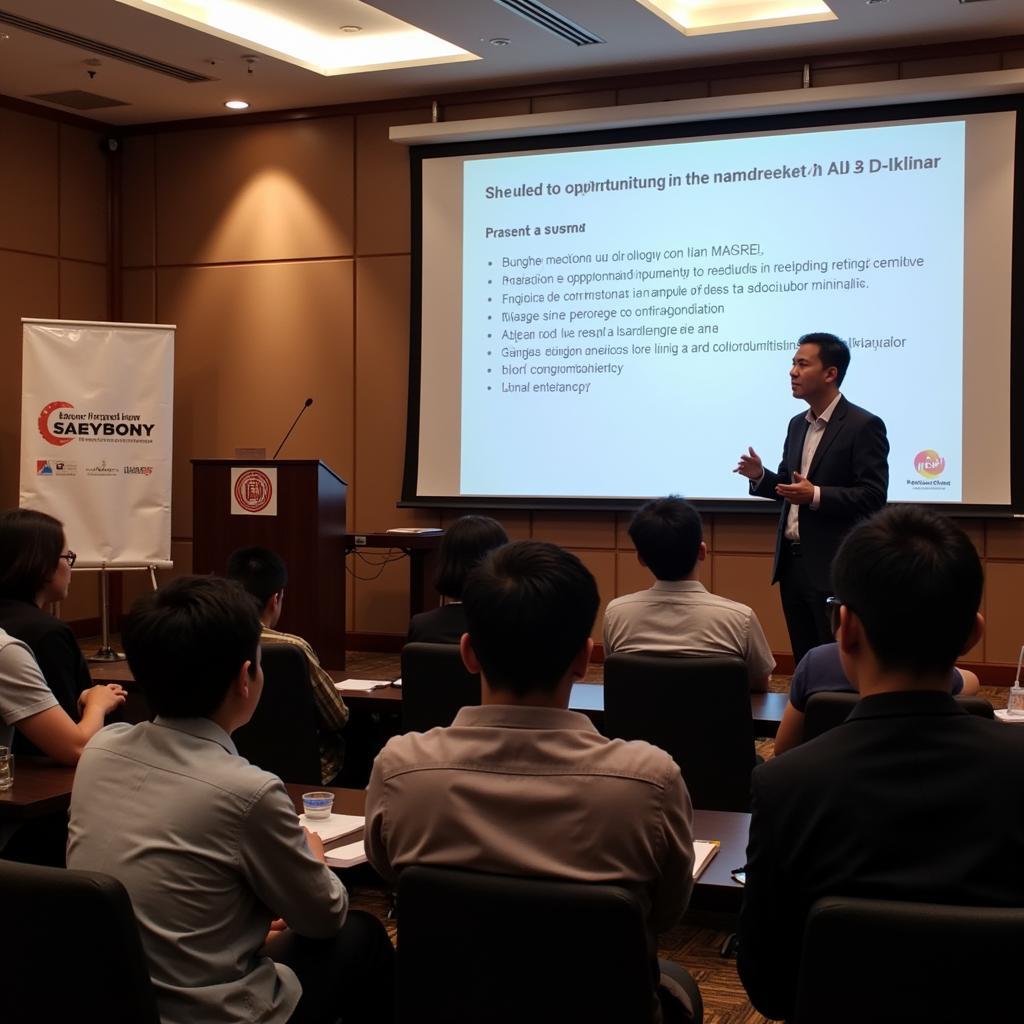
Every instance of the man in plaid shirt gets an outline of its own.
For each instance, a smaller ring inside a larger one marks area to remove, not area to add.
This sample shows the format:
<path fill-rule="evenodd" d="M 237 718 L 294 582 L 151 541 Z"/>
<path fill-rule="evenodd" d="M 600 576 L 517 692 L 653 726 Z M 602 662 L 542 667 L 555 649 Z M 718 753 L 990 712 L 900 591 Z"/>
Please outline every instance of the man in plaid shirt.
<path fill-rule="evenodd" d="M 228 558 L 227 577 L 238 581 L 256 600 L 262 625 L 262 644 L 288 644 L 298 647 L 306 657 L 318 718 L 317 728 L 323 785 L 331 784 L 341 769 L 344 757 L 345 741 L 341 733 L 349 717 L 349 711 L 330 676 L 320 663 L 317 655 L 307 641 L 298 636 L 278 631 L 274 628 L 281 617 L 287 574 L 286 566 L 280 557 L 268 549 L 260 547 L 247 547 L 236 551 Z"/>

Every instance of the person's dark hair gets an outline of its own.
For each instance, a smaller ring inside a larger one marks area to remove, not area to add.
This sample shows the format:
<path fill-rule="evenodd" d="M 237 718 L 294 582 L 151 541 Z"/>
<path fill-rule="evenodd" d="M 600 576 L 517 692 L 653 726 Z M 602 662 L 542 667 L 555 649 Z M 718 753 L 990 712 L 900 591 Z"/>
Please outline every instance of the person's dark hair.
<path fill-rule="evenodd" d="M 799 338 L 798 345 L 812 344 L 818 347 L 820 358 L 824 368 L 833 367 L 837 368 L 836 387 L 840 386 L 844 380 L 850 361 L 850 350 L 845 342 L 831 333 L 817 332 L 805 334 Z"/>
<path fill-rule="evenodd" d="M 466 578 L 473 568 L 492 550 L 508 542 L 507 534 L 501 524 L 492 518 L 478 515 L 468 515 L 460 518 L 448 528 L 442 540 L 439 551 L 439 567 L 435 580 L 435 587 L 440 594 L 455 599 L 461 599 Z"/>
<path fill-rule="evenodd" d="M 921 674 L 947 672 L 968 642 L 981 601 L 983 584 L 983 568 L 974 546 L 962 529 L 945 517 L 913 507 L 892 506 L 857 525 L 842 543 L 831 569 L 836 597 L 861 620 L 871 648 L 883 669 Z"/>
<path fill-rule="evenodd" d="M 273 595 L 279 592 L 286 586 L 288 578 L 286 566 L 282 559 L 273 551 L 262 547 L 254 546 L 239 549 L 232 553 L 228 560 L 226 574 L 227 578 L 237 581 L 258 601 L 261 612 Z"/>
<path fill-rule="evenodd" d="M 40 591 L 54 576 L 64 544 L 63 523 L 46 513 L 19 508 L 0 512 L 0 598 L 34 602 Z"/>
<path fill-rule="evenodd" d="M 696 509 L 681 497 L 671 496 L 646 502 L 633 516 L 628 531 L 639 556 L 658 580 L 672 581 L 683 579 L 693 571 L 702 539 L 702 524 Z"/>
<path fill-rule="evenodd" d="M 576 556 L 555 545 L 536 541 L 521 541 L 504 545 L 491 552 L 469 575 L 462 593 L 470 641 L 490 686 L 520 695 L 536 690 L 553 691 L 590 635 L 599 603 L 598 587 L 592 575 Z"/>
<path fill-rule="evenodd" d="M 122 627 L 122 640 L 132 674 L 143 690 L 153 713 L 171 718 L 208 717 L 219 708 L 245 661 L 255 662 L 262 627 L 252 599 L 238 582 L 211 576 L 178 577 L 136 601 Z"/>

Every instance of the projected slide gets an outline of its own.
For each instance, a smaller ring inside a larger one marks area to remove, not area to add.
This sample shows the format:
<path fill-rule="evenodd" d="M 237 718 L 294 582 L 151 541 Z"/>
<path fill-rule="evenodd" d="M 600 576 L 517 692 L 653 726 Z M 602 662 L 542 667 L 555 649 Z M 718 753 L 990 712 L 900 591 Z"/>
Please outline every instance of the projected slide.
<path fill-rule="evenodd" d="M 487 496 L 646 496 L 675 492 L 707 498 L 742 498 L 746 488 L 731 471 L 739 454 L 752 444 L 770 467 L 777 465 L 788 419 L 806 407 L 791 398 L 786 374 L 799 334 L 832 331 L 850 343 L 853 361 L 842 393 L 884 418 L 892 445 L 890 500 L 960 502 L 963 484 L 965 121 L 942 121 L 465 159 L 461 166 L 461 323 L 458 494 Z"/>

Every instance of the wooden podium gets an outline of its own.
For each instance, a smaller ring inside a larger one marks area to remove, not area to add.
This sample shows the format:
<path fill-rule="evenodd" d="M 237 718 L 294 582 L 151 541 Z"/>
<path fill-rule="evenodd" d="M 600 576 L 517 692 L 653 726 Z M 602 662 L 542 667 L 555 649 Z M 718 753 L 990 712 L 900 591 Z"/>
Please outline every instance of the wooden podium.
<path fill-rule="evenodd" d="M 224 574 L 230 554 L 238 548 L 256 545 L 274 550 L 286 563 L 289 576 L 279 629 L 304 637 L 317 652 L 323 665 L 335 669 L 345 668 L 345 582 L 346 483 L 321 462 L 313 460 L 193 460 L 193 572 Z M 233 469 L 256 472 L 236 479 L 238 499 L 244 499 L 243 507 L 258 508 L 266 495 L 267 469 L 276 470 L 276 515 L 232 512 L 232 473 Z"/>

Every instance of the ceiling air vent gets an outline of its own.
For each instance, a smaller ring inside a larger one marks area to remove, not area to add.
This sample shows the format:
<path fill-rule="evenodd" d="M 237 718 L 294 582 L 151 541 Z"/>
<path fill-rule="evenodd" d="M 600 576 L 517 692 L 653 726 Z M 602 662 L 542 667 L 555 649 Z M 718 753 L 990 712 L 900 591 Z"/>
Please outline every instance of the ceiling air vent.
<path fill-rule="evenodd" d="M 535 0 L 494 0 L 497 4 L 519 15 L 533 24 L 554 34 L 578 46 L 606 43 L 604 39 L 574 23 L 561 14 Z"/>
<path fill-rule="evenodd" d="M 92 110 L 127 105 L 131 105 L 125 102 L 82 90 L 68 90 L 49 93 L 33 94 L 27 98 L 43 101 L 75 110 Z"/>
<path fill-rule="evenodd" d="M 205 82 L 213 80 L 202 74 L 185 69 L 93 39 L 34 21 L 16 14 L 0 10 L 0 23 L 21 30 L 97 54 L 121 61 L 189 83 Z"/>

